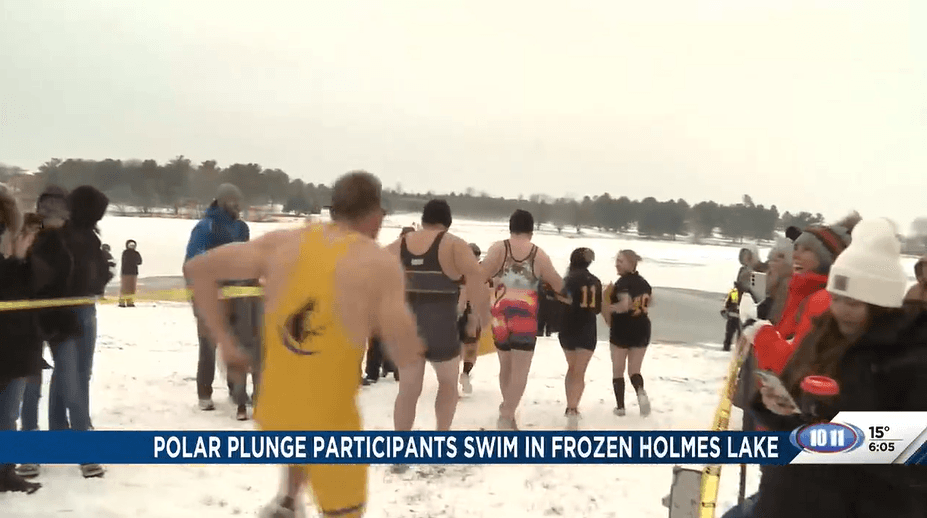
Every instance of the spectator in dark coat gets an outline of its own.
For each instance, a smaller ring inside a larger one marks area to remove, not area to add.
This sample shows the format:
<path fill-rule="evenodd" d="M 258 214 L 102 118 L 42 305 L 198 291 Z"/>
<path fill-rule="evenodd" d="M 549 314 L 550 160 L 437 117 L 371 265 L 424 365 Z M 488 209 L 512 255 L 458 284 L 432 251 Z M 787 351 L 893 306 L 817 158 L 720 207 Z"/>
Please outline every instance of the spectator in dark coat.
<path fill-rule="evenodd" d="M 136 293 L 139 270 L 138 268 L 142 263 L 142 257 L 136 249 L 137 245 L 136 241 L 131 239 L 126 242 L 126 247 L 122 254 L 121 261 L 121 282 L 119 307 L 135 307 L 134 301 L 134 297 Z"/>
<path fill-rule="evenodd" d="M 7 431 L 15 430 L 27 377 L 41 373 L 42 343 L 39 337 L 35 310 L 0 310 L 0 392 L 0 430 Z M 26 257 L 35 235 L 34 231 L 22 227 L 22 216 L 11 192 L 5 185 L 0 184 L 0 254 L 0 300 L 9 301 L 30 299 L 32 294 L 30 279 L 31 269 Z M 38 490 L 42 485 L 27 481 L 16 473 L 14 464 L 0 464 L 0 492 L 14 491 L 32 493 Z"/>
<path fill-rule="evenodd" d="M 33 288 L 38 299 L 63 297 L 71 270 L 71 260 L 60 241 L 44 236 L 62 228 L 70 216 L 67 201 L 67 191 L 57 186 L 51 185 L 46 188 L 37 200 L 35 214 L 39 224 L 38 248 L 42 249 L 39 260 L 32 254 L 33 271 L 36 278 Z M 38 416 L 43 380 L 43 372 L 27 378 L 24 391 L 21 415 L 22 430 L 33 431 L 39 430 Z M 55 307 L 38 311 L 39 323 L 45 322 L 57 315 L 67 318 L 67 312 Z M 19 465 L 18 473 L 24 477 L 34 477 L 39 475 L 40 467 L 34 464 Z M 56 338 L 43 331 L 40 324 L 40 336 L 43 341 Z M 52 369 L 43 359 L 44 369 Z M 39 278 L 44 279 L 40 284 Z"/>
<path fill-rule="evenodd" d="M 86 303 L 40 311 L 39 316 L 40 330 L 49 343 L 54 361 L 54 369 L 49 396 L 49 429 L 85 431 L 93 429 L 90 419 L 90 383 L 96 339 L 96 298 L 102 295 L 113 275 L 102 249 L 97 226 L 106 211 L 109 201 L 103 193 L 91 186 L 80 186 L 71 191 L 64 200 L 68 209 L 68 220 L 59 228 L 46 228 L 38 234 L 33 248 L 32 259 L 36 289 L 43 299 L 60 297 L 84 299 Z M 103 467 L 93 463 L 80 466 L 84 477 L 98 477 L 104 474 Z"/>

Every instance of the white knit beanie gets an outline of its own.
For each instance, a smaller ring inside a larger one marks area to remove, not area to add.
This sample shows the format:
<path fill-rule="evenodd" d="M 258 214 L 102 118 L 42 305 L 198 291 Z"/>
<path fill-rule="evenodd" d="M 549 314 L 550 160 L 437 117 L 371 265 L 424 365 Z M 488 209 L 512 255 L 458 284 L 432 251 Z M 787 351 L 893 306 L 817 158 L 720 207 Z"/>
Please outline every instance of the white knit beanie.
<path fill-rule="evenodd" d="M 841 295 L 877 306 L 888 308 L 898 308 L 902 306 L 908 279 L 900 260 L 901 245 L 896 235 L 896 228 L 892 222 L 883 218 L 861 220 L 854 229 L 852 243 L 837 258 L 831 268 L 827 286 L 827 290 L 833 294 Z"/>

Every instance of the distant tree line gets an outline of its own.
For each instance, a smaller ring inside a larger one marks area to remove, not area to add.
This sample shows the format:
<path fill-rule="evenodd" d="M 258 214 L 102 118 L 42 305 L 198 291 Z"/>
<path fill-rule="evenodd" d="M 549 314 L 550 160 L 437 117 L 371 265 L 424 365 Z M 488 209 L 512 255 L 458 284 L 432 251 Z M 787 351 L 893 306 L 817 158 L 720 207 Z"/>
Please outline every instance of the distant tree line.
<path fill-rule="evenodd" d="M 747 194 L 739 204 L 723 205 L 709 200 L 691 205 L 683 199 L 662 201 L 649 197 L 639 201 L 623 196 L 615 198 L 608 193 L 583 199 L 555 198 L 537 194 L 528 198 L 508 199 L 469 189 L 465 192 L 442 195 L 405 192 L 398 183 L 394 189 L 384 189 L 384 204 L 392 212 L 419 212 L 429 199 L 439 196 L 447 200 L 456 216 L 474 219 L 495 220 L 507 218 L 517 207 L 532 211 L 539 229 L 546 223 L 561 232 L 568 228 L 580 232 L 583 227 L 616 232 L 635 232 L 644 237 L 676 239 L 682 235 L 697 240 L 718 234 L 733 241 L 771 239 L 776 231 L 791 225 L 803 227 L 824 222 L 821 213 L 780 213 L 775 205 L 768 207 L 755 204 Z M 84 184 L 93 185 L 107 194 L 114 205 L 131 205 L 145 212 L 155 208 L 201 206 L 211 201 L 219 184 L 227 182 L 237 185 L 242 191 L 247 205 L 282 205 L 285 212 L 300 214 L 318 213 L 330 201 L 330 188 L 324 184 L 305 183 L 302 179 L 292 179 L 283 170 L 266 168 L 254 163 L 219 166 L 214 159 L 195 164 L 182 155 L 162 164 L 152 160 L 114 160 L 52 159 L 41 165 L 36 173 L 28 174 L 22 169 L 0 165 L 0 181 L 31 180 L 21 182 L 21 195 L 34 198 L 49 183 L 71 188 Z"/>

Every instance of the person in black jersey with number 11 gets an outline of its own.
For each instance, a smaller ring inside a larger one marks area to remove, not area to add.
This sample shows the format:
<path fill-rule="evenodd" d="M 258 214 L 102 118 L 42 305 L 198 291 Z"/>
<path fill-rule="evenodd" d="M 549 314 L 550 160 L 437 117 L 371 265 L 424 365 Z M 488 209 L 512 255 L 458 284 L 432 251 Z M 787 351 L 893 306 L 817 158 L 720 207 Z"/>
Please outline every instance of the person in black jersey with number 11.
<path fill-rule="evenodd" d="M 569 269 L 564 280 L 564 287 L 561 300 L 567 305 L 563 310 L 558 337 L 567 361 L 568 369 L 565 378 L 567 429 L 574 430 L 578 429 L 579 414 L 578 405 L 583 393 L 585 385 L 584 379 L 587 366 L 596 348 L 597 338 L 596 316 L 602 309 L 602 288 L 601 281 L 587 270 L 594 258 L 594 252 L 588 248 L 578 248 L 571 253 Z"/>
<path fill-rule="evenodd" d="M 650 412 L 650 401 L 645 391 L 641 370 L 642 363 L 651 338 L 651 322 L 648 314 L 652 296 L 652 289 L 648 282 L 637 272 L 637 265 L 642 258 L 632 250 L 622 250 L 617 256 L 615 266 L 620 279 L 614 284 L 609 284 L 605 291 L 608 303 L 602 307 L 602 314 L 610 329 L 610 345 L 613 368 L 613 384 L 616 400 L 615 415 L 625 416 L 624 394 L 625 390 L 624 373 L 626 364 L 631 383 L 637 395 L 641 416 L 647 416 Z"/>

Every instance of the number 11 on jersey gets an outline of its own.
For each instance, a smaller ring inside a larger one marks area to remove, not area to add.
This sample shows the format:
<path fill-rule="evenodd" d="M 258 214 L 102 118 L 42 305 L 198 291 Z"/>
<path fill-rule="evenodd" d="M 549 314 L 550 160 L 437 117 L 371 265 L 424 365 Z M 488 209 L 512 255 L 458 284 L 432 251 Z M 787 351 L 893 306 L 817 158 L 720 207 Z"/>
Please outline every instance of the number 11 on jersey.
<path fill-rule="evenodd" d="M 582 293 L 582 297 L 580 303 L 580 307 L 585 309 L 588 308 L 595 308 L 597 287 L 594 284 L 589 286 L 583 286 L 581 289 Z"/>

